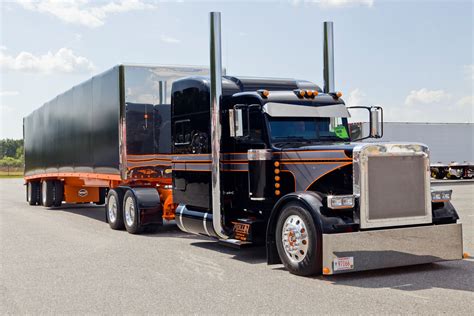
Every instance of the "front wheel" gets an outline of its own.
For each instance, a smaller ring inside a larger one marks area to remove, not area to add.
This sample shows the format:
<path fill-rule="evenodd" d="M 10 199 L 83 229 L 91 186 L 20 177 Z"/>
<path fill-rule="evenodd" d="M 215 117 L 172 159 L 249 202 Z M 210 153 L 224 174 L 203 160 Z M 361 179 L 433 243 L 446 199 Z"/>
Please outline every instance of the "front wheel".
<path fill-rule="evenodd" d="M 136 198 L 131 190 L 128 190 L 125 194 L 123 202 L 123 215 L 125 227 L 128 232 L 132 234 L 138 234 L 143 231 L 143 227 L 139 223 L 139 210 Z"/>
<path fill-rule="evenodd" d="M 293 274 L 305 276 L 317 274 L 321 274 L 322 270 L 322 238 L 316 227 L 312 217 L 308 210 L 298 203 L 293 202 L 285 205 L 280 214 L 277 222 L 276 233 L 276 243 L 279 256 L 286 269 Z"/>

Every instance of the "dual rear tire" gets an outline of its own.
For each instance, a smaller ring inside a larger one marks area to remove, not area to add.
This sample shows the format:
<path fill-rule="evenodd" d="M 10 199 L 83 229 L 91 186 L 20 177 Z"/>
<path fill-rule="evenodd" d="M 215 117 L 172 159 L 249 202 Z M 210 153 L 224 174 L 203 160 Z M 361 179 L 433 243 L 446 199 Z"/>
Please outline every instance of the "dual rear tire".
<path fill-rule="evenodd" d="M 106 215 L 110 228 L 117 230 L 125 228 L 130 234 L 138 234 L 144 231 L 144 227 L 139 222 L 139 209 L 136 197 L 131 190 L 127 190 L 124 194 L 121 189 L 111 189 L 108 193 L 106 201 Z"/>
<path fill-rule="evenodd" d="M 27 201 L 29 205 L 42 205 L 46 207 L 50 207 L 54 206 L 56 207 L 61 205 L 63 198 L 64 187 L 62 182 L 58 180 L 44 180 L 41 182 L 37 181 L 31 182 L 27 182 Z"/>

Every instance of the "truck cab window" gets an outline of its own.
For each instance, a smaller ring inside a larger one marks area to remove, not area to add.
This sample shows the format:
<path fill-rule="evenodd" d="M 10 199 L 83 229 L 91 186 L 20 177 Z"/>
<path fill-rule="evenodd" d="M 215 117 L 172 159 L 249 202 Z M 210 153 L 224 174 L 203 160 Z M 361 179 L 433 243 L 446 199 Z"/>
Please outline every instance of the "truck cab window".
<path fill-rule="evenodd" d="M 174 144 L 178 146 L 190 145 L 191 141 L 190 121 L 191 120 L 187 119 L 185 120 L 176 121 L 174 127 L 175 136 L 175 140 Z"/>

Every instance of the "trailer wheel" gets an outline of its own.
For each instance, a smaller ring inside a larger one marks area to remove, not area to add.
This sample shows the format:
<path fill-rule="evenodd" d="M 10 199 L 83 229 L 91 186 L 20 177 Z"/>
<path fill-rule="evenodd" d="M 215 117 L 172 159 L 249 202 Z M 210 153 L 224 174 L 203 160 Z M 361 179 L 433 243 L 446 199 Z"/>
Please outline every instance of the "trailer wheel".
<path fill-rule="evenodd" d="M 139 210 L 136 199 L 132 191 L 128 190 L 125 194 L 124 198 L 123 207 L 123 215 L 125 227 L 128 232 L 132 234 L 138 234 L 142 232 L 144 228 L 143 226 L 139 224 Z"/>
<path fill-rule="evenodd" d="M 43 180 L 41 184 L 41 199 L 42 205 L 46 207 L 50 207 L 53 206 L 54 198 L 54 182 L 50 180 Z"/>
<path fill-rule="evenodd" d="M 284 206 L 278 218 L 276 230 L 276 243 L 279 256 L 286 269 L 293 274 L 305 276 L 317 274 L 321 274 L 322 268 L 322 262 L 321 245 L 322 239 L 321 234 L 317 229 L 310 213 L 298 203 L 293 202 Z"/>
<path fill-rule="evenodd" d="M 123 195 L 120 190 L 110 189 L 107 196 L 106 203 L 106 217 L 110 227 L 115 230 L 123 229 L 124 227 L 123 217 L 122 208 L 123 210 L 122 203 Z"/>
<path fill-rule="evenodd" d="M 27 182 L 27 202 L 31 205 L 36 205 L 40 203 L 41 198 L 41 194 L 40 183 L 38 182 Z"/>
<path fill-rule="evenodd" d="M 63 198 L 64 194 L 64 187 L 63 182 L 59 180 L 55 180 L 54 182 L 53 180 L 53 206 L 58 207 L 62 205 Z"/>

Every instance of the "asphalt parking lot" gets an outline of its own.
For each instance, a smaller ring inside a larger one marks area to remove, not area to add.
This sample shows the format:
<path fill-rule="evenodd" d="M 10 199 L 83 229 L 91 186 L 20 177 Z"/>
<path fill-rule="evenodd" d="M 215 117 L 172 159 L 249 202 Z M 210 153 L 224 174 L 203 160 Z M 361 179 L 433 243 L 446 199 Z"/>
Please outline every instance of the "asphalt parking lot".
<path fill-rule="evenodd" d="M 305 278 L 291 275 L 280 266 L 266 266 L 264 248 L 252 248 L 241 250 L 226 248 L 211 240 L 183 233 L 173 225 L 166 225 L 158 233 L 146 235 L 131 235 L 123 231 L 112 231 L 105 222 L 103 208 L 95 206 L 64 206 L 59 209 L 47 209 L 39 206 L 31 207 L 26 204 L 22 179 L 0 179 L 0 270 L 0 314 L 82 314 L 86 313 L 123 314 L 187 314 L 191 313 L 208 314 L 275 314 L 348 314 L 471 314 L 474 310 L 474 259 L 366 272 L 328 277 Z M 453 202 L 464 224 L 464 250 L 474 256 L 474 183 L 444 183 L 435 186 L 453 188 Z"/>

